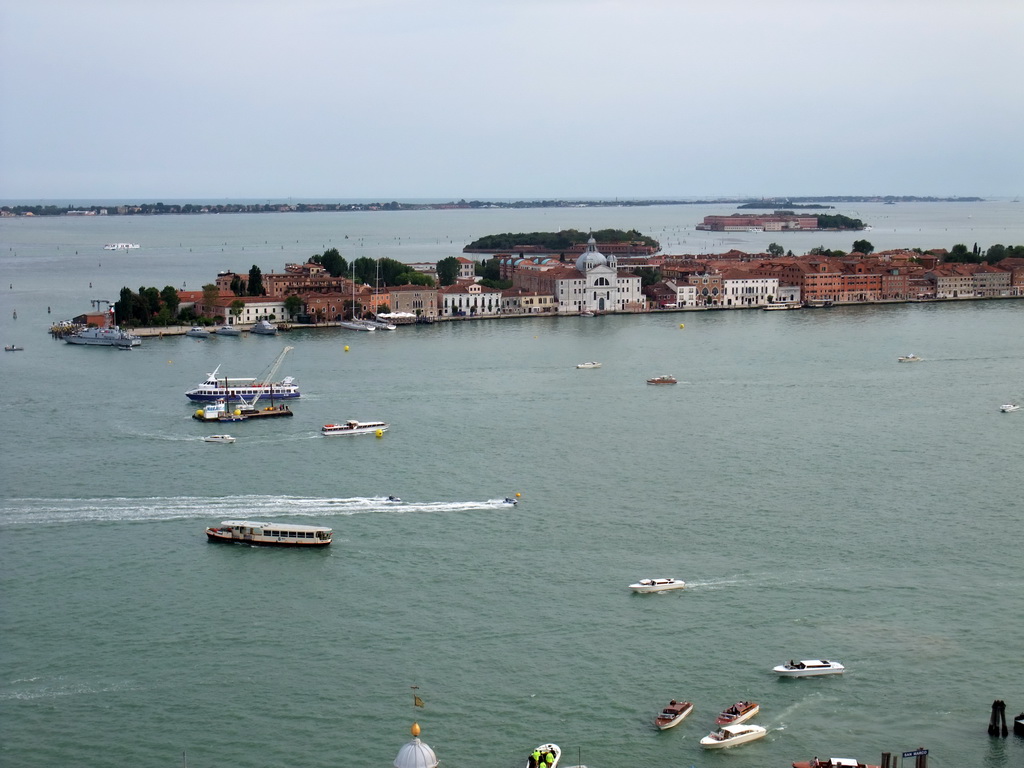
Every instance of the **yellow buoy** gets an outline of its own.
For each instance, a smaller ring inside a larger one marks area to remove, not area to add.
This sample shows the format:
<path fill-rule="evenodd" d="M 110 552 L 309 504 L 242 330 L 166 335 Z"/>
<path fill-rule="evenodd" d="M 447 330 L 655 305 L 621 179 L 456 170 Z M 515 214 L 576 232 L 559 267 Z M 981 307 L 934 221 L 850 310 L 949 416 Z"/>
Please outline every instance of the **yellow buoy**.
<path fill-rule="evenodd" d="M 241 411 L 237 409 L 233 411 L 233 415 L 238 416 L 242 415 L 241 414 Z"/>
<path fill-rule="evenodd" d="M 382 437 L 384 433 L 383 430 L 378 429 L 375 434 L 376 434 L 376 437 L 380 438 Z"/>
<path fill-rule="evenodd" d="M 518 498 L 522 495 L 518 492 L 515 493 L 516 498 Z"/>
<path fill-rule="evenodd" d="M 682 323 L 680 323 L 679 326 L 680 329 L 682 329 L 686 326 Z"/>
<path fill-rule="evenodd" d="M 347 352 L 349 351 L 349 346 L 347 345 L 344 346 L 344 351 Z"/>
<path fill-rule="evenodd" d="M 197 417 L 202 417 L 203 413 L 203 409 L 199 409 L 197 410 L 196 410 L 194 415 Z"/>

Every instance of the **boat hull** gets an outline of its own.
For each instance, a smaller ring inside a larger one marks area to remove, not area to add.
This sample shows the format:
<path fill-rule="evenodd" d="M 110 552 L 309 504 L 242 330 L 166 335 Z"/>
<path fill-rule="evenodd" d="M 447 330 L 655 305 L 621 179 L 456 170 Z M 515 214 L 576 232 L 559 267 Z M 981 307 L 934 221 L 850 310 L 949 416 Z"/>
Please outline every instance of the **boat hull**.
<path fill-rule="evenodd" d="M 636 593 L 653 593 L 672 590 L 684 589 L 686 584 L 683 580 L 672 580 L 668 582 L 645 584 L 642 581 L 634 584 L 629 585 L 629 589 Z"/>
<path fill-rule="evenodd" d="M 224 543 L 235 543 L 256 546 L 285 547 L 298 548 L 323 547 L 332 544 L 331 540 L 319 540 L 299 541 L 292 539 L 271 539 L 267 537 L 255 536 L 248 538 L 239 538 L 207 529 L 206 534 L 209 542 Z"/>

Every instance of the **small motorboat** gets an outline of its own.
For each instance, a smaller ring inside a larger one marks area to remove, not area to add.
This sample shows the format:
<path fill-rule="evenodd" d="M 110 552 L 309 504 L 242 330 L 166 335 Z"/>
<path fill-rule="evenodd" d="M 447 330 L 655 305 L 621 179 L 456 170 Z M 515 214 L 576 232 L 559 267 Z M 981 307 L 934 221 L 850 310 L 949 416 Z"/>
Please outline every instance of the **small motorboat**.
<path fill-rule="evenodd" d="M 11 344 L 13 345 L 5 345 L 5 351 L 22 351 L 25 349 L 20 346 Z"/>
<path fill-rule="evenodd" d="M 801 761 L 792 763 L 793 768 L 879 768 L 879 766 L 865 764 L 850 758 L 837 758 L 833 757 L 825 760 L 819 760 L 816 756 L 810 760 L 806 761 Z"/>
<path fill-rule="evenodd" d="M 662 375 L 648 379 L 647 378 L 647 383 L 652 385 L 667 384 L 677 384 L 677 379 L 670 375 Z"/>
<path fill-rule="evenodd" d="M 704 749 L 718 749 L 730 747 L 762 738 L 766 735 L 767 731 L 764 727 L 751 724 L 742 724 L 738 725 L 727 725 L 701 739 L 699 743 Z"/>
<path fill-rule="evenodd" d="M 842 674 L 846 668 L 840 663 L 822 659 L 807 659 L 799 661 L 793 661 L 774 667 L 773 671 L 781 677 L 799 677 Z"/>
<path fill-rule="evenodd" d="M 1024 736 L 1024 711 L 1014 719 L 1013 724 L 1013 731 L 1016 735 L 1020 736 Z"/>
<path fill-rule="evenodd" d="M 230 325 L 221 325 L 216 330 L 216 334 L 223 336 L 241 336 L 241 330 L 234 326 Z"/>
<path fill-rule="evenodd" d="M 673 578 L 650 578 L 646 579 L 642 579 L 636 583 L 629 585 L 629 589 L 637 593 L 649 593 L 680 589 L 684 588 L 686 583 L 685 581 Z"/>
<path fill-rule="evenodd" d="M 725 710 L 719 714 L 716 720 L 716 724 L 721 725 L 739 724 L 750 719 L 759 712 L 759 703 L 748 701 L 740 701 Z"/>
<path fill-rule="evenodd" d="M 199 326 L 193 326 L 184 335 L 195 338 L 209 338 L 211 334 L 207 329 Z"/>
<path fill-rule="evenodd" d="M 552 743 L 540 745 L 528 756 L 527 768 L 556 768 L 561 755 L 561 751 L 559 746 Z"/>
<path fill-rule="evenodd" d="M 401 499 L 398 497 L 393 495 L 389 495 L 386 500 L 386 501 L 391 502 L 401 502 Z"/>
<path fill-rule="evenodd" d="M 1020 405 L 1012 403 L 1007 403 L 1000 406 L 1000 411 L 1004 413 L 1019 411 L 1021 407 Z"/>
<path fill-rule="evenodd" d="M 592 361 L 581 363 L 576 365 L 576 369 L 594 369 L 602 367 L 602 362 Z"/>
<path fill-rule="evenodd" d="M 510 497 L 505 497 L 502 502 L 503 504 L 515 506 L 518 504 L 518 500 L 514 498 Z"/>
<path fill-rule="evenodd" d="M 234 443 L 236 439 L 232 436 L 227 434 L 217 434 L 204 437 L 204 442 L 215 443 Z"/>
<path fill-rule="evenodd" d="M 691 702 L 685 701 L 677 701 L 673 699 L 655 718 L 654 723 L 659 730 L 665 730 L 674 727 L 684 720 L 688 715 L 692 713 L 694 706 Z"/>
<path fill-rule="evenodd" d="M 921 358 L 914 354 L 910 354 L 898 357 L 898 362 L 902 363 L 917 362 L 921 361 Z"/>

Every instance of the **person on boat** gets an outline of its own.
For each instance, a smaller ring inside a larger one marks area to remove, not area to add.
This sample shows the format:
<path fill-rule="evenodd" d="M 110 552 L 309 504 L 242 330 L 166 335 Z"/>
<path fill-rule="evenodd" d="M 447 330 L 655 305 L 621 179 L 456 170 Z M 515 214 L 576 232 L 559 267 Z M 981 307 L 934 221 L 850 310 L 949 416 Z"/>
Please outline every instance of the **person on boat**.
<path fill-rule="evenodd" d="M 534 766 L 538 766 L 541 759 L 541 755 L 540 751 L 535 749 L 533 753 L 530 755 L 531 765 Z"/>
<path fill-rule="evenodd" d="M 545 761 L 547 766 L 551 766 L 554 761 L 554 755 L 552 751 L 548 751 L 545 757 Z"/>

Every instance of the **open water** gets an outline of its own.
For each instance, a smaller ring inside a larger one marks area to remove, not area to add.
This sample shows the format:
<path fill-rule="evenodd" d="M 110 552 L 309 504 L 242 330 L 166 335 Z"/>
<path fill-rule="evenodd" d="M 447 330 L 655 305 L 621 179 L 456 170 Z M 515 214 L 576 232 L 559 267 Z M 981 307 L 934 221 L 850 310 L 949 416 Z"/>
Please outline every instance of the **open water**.
<path fill-rule="evenodd" d="M 390 766 L 414 719 L 445 766 L 514 768 L 538 742 L 558 742 L 567 765 L 762 768 L 819 755 L 877 761 L 881 752 L 928 748 L 932 768 L 1024 765 L 1024 739 L 990 739 L 986 730 L 992 699 L 1005 699 L 1010 716 L 1024 709 L 1024 545 L 1021 470 L 1024 460 L 1024 412 L 1001 414 L 1000 403 L 1024 399 L 1024 301 L 932 303 L 775 313 L 744 311 L 450 323 L 370 334 L 308 329 L 273 338 L 151 339 L 130 353 L 69 346 L 46 336 L 48 323 L 86 310 L 92 298 L 116 298 L 121 286 L 202 285 L 222 269 L 275 269 L 336 244 L 346 256 L 386 255 L 412 262 L 457 254 L 466 241 L 490 232 L 617 225 L 699 241 L 691 226 L 709 211 L 686 208 L 22 220 L 0 220 L 3 340 L 26 348 L 0 357 L 6 399 L 0 509 L 1 594 L 0 762 L 14 767 L 160 765 L 245 766 Z M 195 422 L 184 392 L 217 365 L 230 376 L 260 376 L 285 344 L 294 346 L 278 375 L 295 375 L 303 391 L 292 419 L 232 424 L 235 445 L 203 444 L 202 436 L 226 428 Z M 876 206 L 895 231 L 866 233 L 875 246 L 1024 243 L 1020 205 Z M 288 551 L 207 544 L 203 527 L 232 517 L 330 524 L 336 540 L 326 551 Z M 720 710 L 740 699 L 759 700 L 766 739 L 719 753 L 703 753 L 697 744 Z M 845 663 L 843 677 L 780 681 L 769 671 L 776 663 L 820 656 Z M 320 424 L 349 418 L 391 421 L 385 437 L 321 438 Z M 671 698 L 694 700 L 697 710 L 680 727 L 658 733 L 650 721 Z M 686 591 L 634 596 L 625 586 L 647 575 L 684 578 Z M 813 239 L 841 248 L 851 236 L 801 234 L 781 244 L 802 251 Z M 666 372 L 680 378 L 677 386 L 649 387 L 643 380 Z M 140 251 L 111 254 L 103 242 L 139 241 Z M 601 370 L 575 370 L 584 360 L 601 360 Z M 924 362 L 896 364 L 909 351 Z M 499 501 L 520 492 L 516 509 Z"/>

